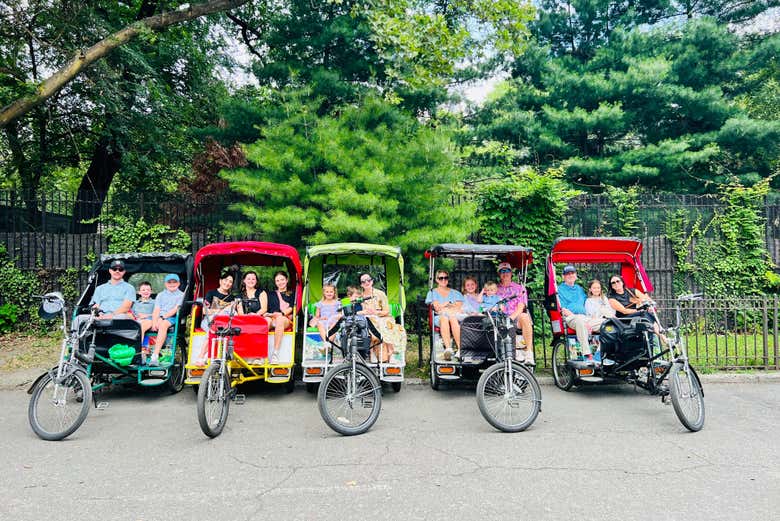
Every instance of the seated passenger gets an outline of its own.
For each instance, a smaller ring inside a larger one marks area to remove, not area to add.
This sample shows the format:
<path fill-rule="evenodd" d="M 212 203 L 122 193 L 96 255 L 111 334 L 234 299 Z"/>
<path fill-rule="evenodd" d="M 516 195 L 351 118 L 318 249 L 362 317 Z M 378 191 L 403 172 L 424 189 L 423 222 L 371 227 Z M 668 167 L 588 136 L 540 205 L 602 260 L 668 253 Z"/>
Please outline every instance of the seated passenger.
<path fill-rule="evenodd" d="M 382 363 L 389 362 L 391 356 L 396 350 L 403 351 L 406 347 L 406 333 L 404 329 L 390 314 L 390 308 L 387 295 L 382 291 L 373 286 L 373 277 L 368 273 L 362 273 L 359 278 L 362 291 L 361 298 L 372 297 L 362 303 L 363 310 L 359 313 L 365 315 L 370 321 L 381 337 L 382 344 L 372 348 L 372 353 L 377 360 Z"/>
<path fill-rule="evenodd" d="M 282 271 L 277 271 L 274 276 L 274 282 L 276 286 L 276 290 L 268 293 L 268 310 L 265 315 L 269 320 L 269 325 L 274 328 L 274 344 L 273 349 L 269 353 L 269 359 L 272 364 L 279 363 L 279 353 L 284 336 L 284 332 L 292 323 L 292 316 L 294 311 L 295 299 L 294 293 L 288 289 L 289 278 L 286 272 Z"/>
<path fill-rule="evenodd" d="M 125 319 L 130 318 L 129 312 L 136 295 L 133 286 L 124 280 L 125 266 L 122 260 L 116 259 L 111 262 L 109 268 L 110 280 L 96 287 L 89 304 L 92 309 L 96 308 L 100 310 L 99 319 Z M 83 322 L 88 318 L 90 314 L 79 314 L 71 325 L 72 330 L 78 330 Z"/>
<path fill-rule="evenodd" d="M 593 332 L 600 326 L 603 319 L 615 317 L 616 313 L 610 304 L 608 298 L 604 295 L 602 285 L 598 279 L 594 279 L 589 283 L 585 307 L 586 315 L 592 320 L 597 319 L 601 319 L 597 325 L 594 321 L 592 328 Z"/>
<path fill-rule="evenodd" d="M 646 310 L 642 310 L 636 309 L 641 305 L 652 300 L 649 297 L 637 289 L 626 288 L 624 279 L 619 275 L 615 275 L 610 278 L 609 303 L 616 313 L 616 318 L 622 318 L 636 316 L 644 316 L 651 320 L 653 324 L 654 331 L 663 342 L 664 344 L 668 344 L 668 338 L 660 332 L 660 327 L 654 313 L 650 313 Z"/>
<path fill-rule="evenodd" d="M 257 274 L 253 271 L 249 271 L 244 274 L 241 285 L 241 299 L 238 310 L 239 314 L 244 314 L 249 315 L 253 314 L 263 316 L 267 311 L 267 296 L 266 292 L 258 288 L 258 279 Z"/>
<path fill-rule="evenodd" d="M 151 282 L 145 281 L 138 286 L 139 299 L 132 303 L 131 313 L 134 319 L 140 322 L 142 320 L 147 319 L 151 319 L 155 303 L 151 298 L 152 290 Z"/>
<path fill-rule="evenodd" d="M 449 275 L 446 270 L 437 270 L 436 275 L 437 286 L 429 291 L 424 302 L 432 306 L 435 313 L 433 321 L 435 326 L 439 326 L 444 349 L 443 360 L 451 360 L 453 355 L 453 339 L 455 343 L 455 356 L 460 357 L 461 330 L 459 321 L 462 317 L 462 307 L 464 299 L 463 295 L 458 291 L 448 287 Z"/>
<path fill-rule="evenodd" d="M 484 286 L 480 298 L 481 310 L 484 312 L 503 311 L 503 306 L 496 308 L 496 304 L 502 299 L 497 295 L 498 287 L 497 282 L 491 281 L 487 281 Z"/>
<path fill-rule="evenodd" d="M 464 299 L 461 310 L 463 314 L 470 315 L 475 315 L 480 313 L 481 297 L 483 296 L 479 293 L 477 293 L 478 283 L 476 278 L 472 276 L 466 276 L 463 281 L 462 286 L 462 291 Z"/>
<path fill-rule="evenodd" d="M 533 346 L 533 323 L 528 308 L 528 297 L 526 288 L 522 285 L 512 281 L 512 268 L 510 263 L 502 262 L 498 265 L 499 281 L 497 294 L 501 299 L 513 296 L 518 297 L 508 301 L 503 308 L 515 325 L 522 329 L 522 337 L 524 345 L 517 353 L 516 359 L 529 365 L 535 365 Z M 518 335 L 518 346 L 520 337 Z"/>
<path fill-rule="evenodd" d="M 328 333 L 332 327 L 336 324 L 341 316 L 339 311 L 340 303 L 337 296 L 337 287 L 331 284 L 325 284 L 322 288 L 323 298 L 315 304 L 316 311 L 309 324 L 312 328 L 316 326 L 324 343 L 328 338 Z M 353 295 L 357 296 L 357 288 L 354 289 Z"/>
<path fill-rule="evenodd" d="M 591 318 L 587 315 L 585 307 L 586 299 L 585 291 L 576 283 L 577 277 L 576 267 L 568 265 L 563 268 L 563 277 L 564 283 L 558 286 L 558 296 L 561 308 L 561 314 L 566 325 L 575 330 L 583 354 L 587 362 L 594 363 L 591 346 L 589 342 L 589 334 L 596 323 L 601 324 L 602 318 Z M 612 361 L 605 358 L 601 362 L 605 365 L 612 365 Z"/>
<path fill-rule="evenodd" d="M 180 280 L 177 274 L 169 274 L 164 277 L 165 290 L 158 294 L 156 298 L 151 320 L 141 320 L 142 336 L 149 330 L 157 331 L 157 336 L 155 340 L 155 346 L 148 365 L 155 366 L 160 365 L 158 360 L 160 351 L 165 344 L 168 329 L 176 323 L 176 316 L 183 301 L 184 294 L 179 288 Z"/>

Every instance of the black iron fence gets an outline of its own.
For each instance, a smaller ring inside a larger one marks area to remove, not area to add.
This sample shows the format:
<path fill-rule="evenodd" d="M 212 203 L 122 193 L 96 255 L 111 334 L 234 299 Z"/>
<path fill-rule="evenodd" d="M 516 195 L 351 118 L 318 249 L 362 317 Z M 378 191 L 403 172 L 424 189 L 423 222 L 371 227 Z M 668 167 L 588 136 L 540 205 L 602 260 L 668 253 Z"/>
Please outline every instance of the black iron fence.
<path fill-rule="evenodd" d="M 780 313 L 780 301 L 777 296 L 733 299 L 717 299 L 711 298 L 685 303 L 681 307 L 681 338 L 685 341 L 691 363 L 701 370 L 731 369 L 780 369 L 780 344 L 778 340 L 778 317 Z M 534 348 L 537 368 L 551 369 L 552 341 L 550 322 L 541 300 L 532 299 L 530 307 L 534 322 Z M 430 362 L 430 334 L 427 305 L 419 300 L 410 305 L 407 327 L 413 334 L 414 344 L 406 347 L 418 351 L 418 366 L 423 367 Z M 664 299 L 657 301 L 659 318 L 665 328 L 676 325 L 676 299 Z"/>

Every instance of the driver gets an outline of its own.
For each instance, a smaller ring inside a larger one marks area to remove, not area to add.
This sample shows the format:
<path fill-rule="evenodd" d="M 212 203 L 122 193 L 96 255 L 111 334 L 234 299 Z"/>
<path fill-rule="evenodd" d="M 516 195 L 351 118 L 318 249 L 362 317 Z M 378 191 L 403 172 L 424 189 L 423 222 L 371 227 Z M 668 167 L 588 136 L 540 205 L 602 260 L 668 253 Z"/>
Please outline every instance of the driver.
<path fill-rule="evenodd" d="M 90 301 L 90 307 L 100 309 L 99 319 L 121 319 L 130 318 L 129 312 L 136 295 L 134 287 L 124 280 L 125 268 L 124 261 L 116 259 L 109 264 L 109 280 L 103 284 L 97 286 Z M 77 331 L 80 326 L 90 315 L 86 314 L 79 314 L 73 322 L 72 329 Z"/>
<path fill-rule="evenodd" d="M 516 350 L 516 359 L 531 366 L 535 365 L 533 347 L 533 326 L 532 319 L 528 311 L 528 298 L 526 288 L 521 284 L 512 281 L 512 265 L 507 262 L 501 262 L 498 266 L 499 281 L 497 295 L 503 299 L 509 297 L 515 297 L 504 304 L 505 311 L 516 326 L 522 329 L 522 337 L 524 346 L 519 346 Z"/>

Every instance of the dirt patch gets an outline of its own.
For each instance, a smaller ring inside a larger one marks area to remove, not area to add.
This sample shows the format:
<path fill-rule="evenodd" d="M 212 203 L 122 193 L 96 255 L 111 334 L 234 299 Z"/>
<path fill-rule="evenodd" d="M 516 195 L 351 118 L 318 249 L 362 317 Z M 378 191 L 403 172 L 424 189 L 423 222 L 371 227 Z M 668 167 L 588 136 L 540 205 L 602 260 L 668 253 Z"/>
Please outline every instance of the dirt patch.
<path fill-rule="evenodd" d="M 44 336 L 37 336 L 15 333 L 0 335 L 0 374 L 5 374 L 36 369 L 44 370 L 55 365 L 58 359 L 62 336 L 58 333 Z"/>

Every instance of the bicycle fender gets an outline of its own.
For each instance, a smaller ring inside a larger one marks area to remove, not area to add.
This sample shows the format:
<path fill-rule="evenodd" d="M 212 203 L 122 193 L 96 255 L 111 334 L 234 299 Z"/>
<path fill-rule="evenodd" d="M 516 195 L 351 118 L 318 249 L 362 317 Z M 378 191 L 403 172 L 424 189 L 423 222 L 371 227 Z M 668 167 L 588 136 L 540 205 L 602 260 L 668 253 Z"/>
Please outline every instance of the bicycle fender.
<path fill-rule="evenodd" d="M 43 373 L 35 379 L 28 389 L 26 394 L 32 394 L 33 390 L 42 379 L 46 376 L 52 373 L 50 372 L 52 371 L 48 371 Z M 56 366 L 52 369 L 55 371 L 57 370 L 57 366 Z"/>

